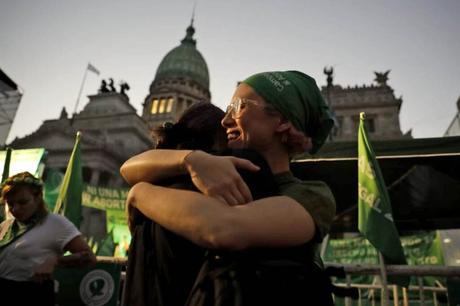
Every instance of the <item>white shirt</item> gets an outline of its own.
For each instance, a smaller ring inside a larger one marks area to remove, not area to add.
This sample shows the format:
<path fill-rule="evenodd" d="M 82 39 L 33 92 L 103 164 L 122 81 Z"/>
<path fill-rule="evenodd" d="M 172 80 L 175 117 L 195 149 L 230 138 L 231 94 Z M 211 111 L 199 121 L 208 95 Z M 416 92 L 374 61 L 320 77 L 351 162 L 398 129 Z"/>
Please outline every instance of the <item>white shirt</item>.
<path fill-rule="evenodd" d="M 67 219 L 60 215 L 49 213 L 45 218 L 42 223 L 36 225 L 0 252 L 0 278 L 18 281 L 26 281 L 31 280 L 36 266 L 44 262 L 50 255 L 59 256 L 63 254 L 65 246 L 74 238 L 81 234 L 75 226 Z"/>

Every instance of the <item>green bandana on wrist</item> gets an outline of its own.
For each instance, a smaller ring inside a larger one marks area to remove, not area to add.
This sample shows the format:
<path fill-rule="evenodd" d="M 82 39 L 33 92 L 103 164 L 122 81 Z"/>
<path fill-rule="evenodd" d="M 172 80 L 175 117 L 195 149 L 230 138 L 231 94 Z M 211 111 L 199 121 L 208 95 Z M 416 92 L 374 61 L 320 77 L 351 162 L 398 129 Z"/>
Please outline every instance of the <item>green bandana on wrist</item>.
<path fill-rule="evenodd" d="M 334 123 L 332 115 L 322 96 L 320 91 L 316 84 L 315 80 L 309 76 L 299 71 L 278 71 L 259 73 L 251 76 L 242 82 L 250 86 L 268 103 L 274 107 L 300 131 L 312 139 L 313 146 L 309 153 L 313 154 L 316 153 L 325 141 Z"/>

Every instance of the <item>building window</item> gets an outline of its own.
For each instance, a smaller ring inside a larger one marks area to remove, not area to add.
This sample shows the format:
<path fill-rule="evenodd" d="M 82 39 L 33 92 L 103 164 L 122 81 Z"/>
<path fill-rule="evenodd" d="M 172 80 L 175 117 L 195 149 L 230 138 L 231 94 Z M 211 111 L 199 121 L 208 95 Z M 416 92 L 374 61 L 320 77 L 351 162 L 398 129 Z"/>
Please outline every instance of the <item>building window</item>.
<path fill-rule="evenodd" d="M 173 104 L 174 100 L 173 98 L 169 98 L 167 102 L 166 112 L 169 113 L 172 111 Z"/>
<path fill-rule="evenodd" d="M 335 118 L 335 122 L 332 133 L 333 136 L 338 136 L 340 133 L 341 128 L 342 130 L 343 121 L 343 117 L 341 116 L 336 116 Z"/>
<path fill-rule="evenodd" d="M 157 99 L 155 99 L 152 101 L 151 114 L 156 114 L 158 110 L 158 106 L 159 100 Z"/>
<path fill-rule="evenodd" d="M 375 133 L 375 117 L 367 115 L 366 116 L 365 124 L 368 132 L 371 133 Z M 356 132 L 358 130 L 359 124 L 360 121 L 359 116 L 353 116 L 353 121 L 356 128 Z"/>
<path fill-rule="evenodd" d="M 111 179 L 111 175 L 110 173 L 106 171 L 102 171 L 100 174 L 98 185 L 103 186 L 109 186 L 110 181 Z"/>
<path fill-rule="evenodd" d="M 163 113 L 165 112 L 166 104 L 166 99 L 161 99 L 160 102 L 159 106 L 158 113 Z"/>
<path fill-rule="evenodd" d="M 367 126 L 366 126 L 369 132 L 370 133 L 374 133 L 375 131 L 375 118 L 366 118 L 366 122 Z"/>

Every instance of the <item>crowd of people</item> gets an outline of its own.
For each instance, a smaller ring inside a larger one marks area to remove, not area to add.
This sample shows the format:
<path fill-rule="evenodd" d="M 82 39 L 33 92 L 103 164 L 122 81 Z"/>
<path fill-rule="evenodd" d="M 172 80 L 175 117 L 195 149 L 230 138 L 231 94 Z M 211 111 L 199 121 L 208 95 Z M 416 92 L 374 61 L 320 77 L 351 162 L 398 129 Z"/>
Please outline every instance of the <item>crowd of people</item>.
<path fill-rule="evenodd" d="M 120 173 L 131 187 L 126 202 L 129 226 L 132 234 L 122 305 L 191 305 L 333 305 L 329 279 L 325 274 L 318 247 L 329 230 L 335 211 L 334 197 L 326 184 L 319 181 L 301 181 L 290 172 L 290 159 L 296 154 L 306 152 L 315 153 L 325 141 L 333 124 L 332 116 L 313 78 L 299 71 L 275 71 L 258 73 L 247 78 L 238 85 L 225 112 L 210 103 L 202 102 L 194 104 L 174 123 L 166 123 L 152 132 L 157 142 L 156 148 L 132 157 L 121 166 Z M 43 305 L 54 305 L 53 269 L 58 265 L 86 265 L 96 262 L 95 257 L 77 228 L 63 216 L 47 212 L 43 197 L 42 182 L 29 173 L 20 173 L 9 178 L 2 184 L 1 200 L 11 212 L 11 217 L 2 223 L 0 229 L 0 295 L 10 297 L 22 304 L 32 303 L 38 298 L 44 301 Z M 63 257 L 68 250 L 71 254 Z"/>

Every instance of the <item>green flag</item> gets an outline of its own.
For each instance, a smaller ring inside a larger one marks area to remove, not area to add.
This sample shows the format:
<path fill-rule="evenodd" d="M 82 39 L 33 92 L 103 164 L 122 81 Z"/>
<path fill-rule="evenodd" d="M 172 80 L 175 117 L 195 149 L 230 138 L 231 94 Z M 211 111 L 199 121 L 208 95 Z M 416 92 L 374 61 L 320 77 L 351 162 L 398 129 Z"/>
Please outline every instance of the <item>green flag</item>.
<path fill-rule="evenodd" d="M 113 237 L 113 230 L 111 230 L 104 239 L 100 242 L 97 250 L 96 255 L 101 256 L 114 256 L 115 249 L 115 245 Z"/>
<path fill-rule="evenodd" d="M 378 164 L 373 150 L 369 141 L 365 125 L 365 114 L 361 112 L 358 136 L 358 224 L 359 231 L 365 236 L 374 247 L 380 251 L 387 264 L 407 264 L 398 232 L 393 219 L 392 210 L 388 193 Z M 389 280 L 403 286 L 407 286 L 410 279 L 409 277 L 391 277 Z"/>
<path fill-rule="evenodd" d="M 54 210 L 55 213 L 63 214 L 66 217 L 78 228 L 80 227 L 81 217 L 81 212 L 82 208 L 81 203 L 83 186 L 82 171 L 80 152 L 80 137 L 81 133 L 77 132 L 75 144 L 69 160 L 68 164 L 56 202 Z"/>

